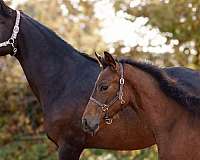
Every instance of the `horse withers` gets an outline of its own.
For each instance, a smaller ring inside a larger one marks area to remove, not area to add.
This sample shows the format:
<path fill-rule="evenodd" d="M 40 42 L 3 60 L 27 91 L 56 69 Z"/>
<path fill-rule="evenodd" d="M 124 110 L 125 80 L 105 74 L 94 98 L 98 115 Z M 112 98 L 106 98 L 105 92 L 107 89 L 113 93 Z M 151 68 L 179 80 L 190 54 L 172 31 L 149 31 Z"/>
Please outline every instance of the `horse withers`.
<path fill-rule="evenodd" d="M 153 65 L 134 61 L 129 59 L 122 59 L 117 62 L 109 53 L 105 52 L 104 58 L 97 56 L 103 68 L 97 80 L 93 91 L 82 118 L 82 124 L 85 131 L 94 134 L 104 126 L 107 124 L 111 124 L 113 117 L 117 115 L 121 110 L 129 106 L 137 113 L 138 117 L 147 124 L 149 130 L 153 135 L 158 146 L 159 156 L 161 160 L 189 160 L 187 159 L 195 160 L 200 159 L 200 141 L 198 140 L 200 137 L 200 84 L 200 73 L 186 68 L 176 69 L 180 71 L 175 73 L 177 74 L 184 73 L 185 78 L 179 79 L 174 77 L 174 72 L 168 71 L 166 67 L 164 70 Z M 134 119 L 128 119 L 133 122 L 134 122 Z"/>

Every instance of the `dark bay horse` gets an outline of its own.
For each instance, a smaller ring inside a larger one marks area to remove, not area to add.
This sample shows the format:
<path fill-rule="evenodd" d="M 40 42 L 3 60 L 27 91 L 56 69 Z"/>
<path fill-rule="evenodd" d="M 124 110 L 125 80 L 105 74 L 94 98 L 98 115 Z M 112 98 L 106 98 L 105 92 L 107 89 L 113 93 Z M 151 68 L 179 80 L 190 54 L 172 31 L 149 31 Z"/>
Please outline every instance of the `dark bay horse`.
<path fill-rule="evenodd" d="M 138 62 L 128 59 L 122 59 L 117 62 L 114 59 L 109 53 L 105 52 L 105 57 L 103 58 L 97 56 L 103 67 L 103 69 L 99 76 L 85 111 L 82 118 L 84 129 L 89 132 L 97 132 L 101 126 L 104 126 L 104 122 L 111 123 L 112 118 L 120 111 L 130 105 L 144 123 L 145 122 L 155 138 L 156 143 L 158 146 L 159 156 L 161 160 L 195 160 L 200 159 L 200 110 L 200 72 L 194 71 L 189 69 L 183 68 L 178 71 L 167 71 L 167 69 L 162 69 L 150 64 Z M 178 78 L 173 75 L 182 75 L 182 77 Z M 134 122 L 134 118 L 129 120 Z"/>
<path fill-rule="evenodd" d="M 95 81 L 99 73 L 100 69 L 97 61 L 76 50 L 71 46 L 65 42 L 49 29 L 23 13 L 17 15 L 15 11 L 6 6 L 2 0 L 0 0 L 0 56 L 4 56 L 8 54 L 15 55 L 22 67 L 29 83 L 34 93 L 42 106 L 44 115 L 44 128 L 50 139 L 58 146 L 59 158 L 61 160 L 78 160 L 83 148 L 96 148 L 122 150 L 140 149 L 155 144 L 153 136 L 149 131 L 145 123 L 141 121 L 135 112 L 130 109 L 126 109 L 123 113 L 119 114 L 119 118 L 115 119 L 111 127 L 105 127 L 95 136 L 91 136 L 83 132 L 81 128 L 81 117 L 87 103 Z M 134 119 L 134 123 L 129 120 L 130 119 Z M 11 37 L 13 38 L 8 41 L 7 40 Z M 17 27 L 19 23 L 19 28 Z"/>

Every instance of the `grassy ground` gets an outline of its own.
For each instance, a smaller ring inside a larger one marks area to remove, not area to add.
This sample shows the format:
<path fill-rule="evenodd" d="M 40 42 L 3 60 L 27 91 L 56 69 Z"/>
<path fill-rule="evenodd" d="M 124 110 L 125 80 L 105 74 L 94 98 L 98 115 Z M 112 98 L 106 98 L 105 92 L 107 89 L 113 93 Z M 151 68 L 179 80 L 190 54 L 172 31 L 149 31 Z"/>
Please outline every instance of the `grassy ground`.
<path fill-rule="evenodd" d="M 13 141 L 13 142 L 3 146 L 0 149 L 0 160 L 57 160 L 57 153 L 55 145 L 54 145 L 45 137 L 40 138 L 42 139 L 35 137 L 37 138 L 25 138 L 17 141 Z M 107 150 L 91 149 L 85 149 L 82 154 L 81 156 L 81 160 L 157 160 L 157 154 L 156 149 L 157 148 L 153 147 L 152 148 L 138 151 L 111 151 Z"/>

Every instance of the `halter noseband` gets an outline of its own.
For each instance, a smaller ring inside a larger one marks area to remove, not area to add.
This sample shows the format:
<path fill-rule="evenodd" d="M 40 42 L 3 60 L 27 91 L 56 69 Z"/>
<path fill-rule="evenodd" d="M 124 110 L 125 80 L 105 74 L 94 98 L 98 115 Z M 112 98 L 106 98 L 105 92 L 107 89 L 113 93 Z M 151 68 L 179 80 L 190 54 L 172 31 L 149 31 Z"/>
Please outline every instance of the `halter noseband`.
<path fill-rule="evenodd" d="M 125 99 L 124 101 L 123 96 L 124 78 L 124 71 L 123 66 L 120 62 L 119 64 L 120 68 L 120 75 L 119 86 L 119 90 L 116 95 L 108 104 L 102 103 L 97 100 L 91 96 L 90 99 L 91 101 L 95 103 L 100 107 L 101 107 L 102 111 L 105 112 L 105 116 L 104 117 L 105 123 L 109 125 L 110 124 L 112 124 L 112 117 L 111 119 L 108 113 L 109 107 L 111 106 L 118 100 L 120 101 L 121 105 L 125 103 Z"/>
<path fill-rule="evenodd" d="M 13 49 L 13 54 L 11 54 L 11 56 L 15 56 L 17 52 L 17 48 L 15 46 L 15 41 L 19 32 L 20 17 L 20 11 L 16 10 L 17 16 L 16 14 L 16 19 L 12 34 L 11 36 L 7 41 L 0 43 L 0 48 L 3 47 L 7 47 L 5 46 L 11 45 L 11 46 Z"/>

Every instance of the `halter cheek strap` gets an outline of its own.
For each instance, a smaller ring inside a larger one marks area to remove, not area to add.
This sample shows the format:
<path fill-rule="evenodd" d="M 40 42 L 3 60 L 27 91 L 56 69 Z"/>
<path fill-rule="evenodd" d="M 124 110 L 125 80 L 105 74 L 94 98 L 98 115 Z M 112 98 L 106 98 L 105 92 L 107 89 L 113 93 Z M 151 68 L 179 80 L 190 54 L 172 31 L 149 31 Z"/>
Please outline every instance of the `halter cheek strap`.
<path fill-rule="evenodd" d="M 19 32 L 20 17 L 20 11 L 16 10 L 17 16 L 16 14 L 16 19 L 12 34 L 11 36 L 7 41 L 0 43 L 0 48 L 3 47 L 5 47 L 11 45 L 11 46 L 13 50 L 13 54 L 11 54 L 11 56 L 15 56 L 17 52 L 17 48 L 15 46 L 15 41 Z"/>
<path fill-rule="evenodd" d="M 119 86 L 119 90 L 114 98 L 107 104 L 102 103 L 97 100 L 91 96 L 90 99 L 91 101 L 95 103 L 100 107 L 101 107 L 102 111 L 105 112 L 104 119 L 106 124 L 112 124 L 112 118 L 110 118 L 108 111 L 110 107 L 111 106 L 116 102 L 119 100 L 122 106 L 125 102 L 125 100 L 123 98 L 123 89 L 125 81 L 124 80 L 124 71 L 122 63 L 119 63 L 120 69 L 120 73 Z"/>
<path fill-rule="evenodd" d="M 119 91 L 119 99 L 121 104 L 124 104 L 125 102 L 125 100 L 123 98 L 123 89 L 125 81 L 124 80 L 124 71 L 122 63 L 119 63 L 120 67 L 120 72 L 121 76 L 119 82 L 120 86 Z"/>

